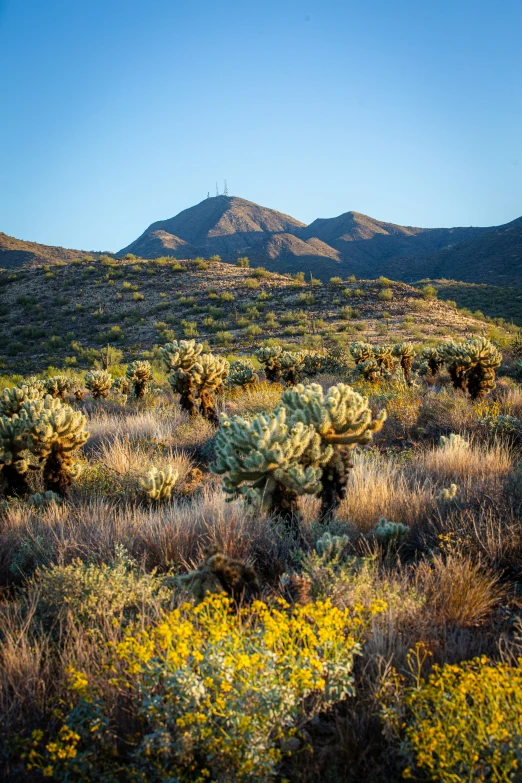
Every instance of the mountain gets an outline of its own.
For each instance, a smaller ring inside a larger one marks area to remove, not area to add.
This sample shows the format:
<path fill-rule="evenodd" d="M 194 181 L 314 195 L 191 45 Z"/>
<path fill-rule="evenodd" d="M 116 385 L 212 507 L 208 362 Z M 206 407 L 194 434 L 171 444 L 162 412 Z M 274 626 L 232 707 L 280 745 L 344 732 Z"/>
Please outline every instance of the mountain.
<path fill-rule="evenodd" d="M 502 285 L 522 285 L 522 218 L 498 227 L 421 228 L 384 222 L 351 210 L 334 218 L 320 218 L 307 225 L 290 216 L 238 197 L 218 196 L 209 198 L 171 218 L 153 223 L 136 239 L 115 255 L 121 259 L 129 253 L 142 258 L 169 256 L 184 260 L 218 255 L 226 262 L 233 263 L 241 256 L 248 256 L 252 263 L 278 273 L 306 272 L 326 282 L 332 276 L 367 278 L 383 276 L 410 283 L 425 278 L 435 279 L 450 278 L 469 282 Z M 24 242 L 0 233 L 0 267 L 15 267 L 67 261 L 83 256 L 86 252 Z M 100 253 L 88 253 L 92 257 L 98 257 Z"/>
<path fill-rule="evenodd" d="M 418 279 L 423 276 L 429 276 L 433 278 L 449 278 L 471 283 L 478 282 L 496 285 L 520 285 L 522 281 L 522 217 L 507 224 L 488 230 L 479 237 L 438 251 L 437 253 L 429 254 L 423 259 L 423 264 L 430 275 L 419 275 Z"/>
<path fill-rule="evenodd" d="M 237 197 L 218 196 L 206 199 L 199 204 L 185 210 L 171 219 L 155 222 L 136 240 L 119 252 L 119 256 L 131 253 L 144 257 L 150 257 L 151 248 L 155 251 L 156 243 L 160 237 L 166 249 L 176 246 L 182 247 L 189 257 L 196 255 L 211 255 L 216 254 L 236 258 L 240 254 L 273 234 L 290 233 L 306 225 L 294 218 Z"/>
<path fill-rule="evenodd" d="M 102 254 L 98 252 L 91 252 L 69 249 L 57 246 L 50 246 L 17 239 L 0 232 L 0 268 L 13 268 L 25 266 L 32 266 L 50 263 L 63 262 L 69 262 L 75 259 L 88 257 L 97 258 Z"/>
<path fill-rule="evenodd" d="M 365 215 L 351 211 L 333 218 L 317 219 L 308 226 L 289 216 L 237 197 L 220 196 L 207 199 L 170 219 L 153 223 L 140 237 L 117 254 L 120 258 L 129 253 L 143 257 L 157 257 L 161 255 L 178 255 L 181 259 L 218 254 L 225 261 L 232 262 L 243 255 L 272 271 L 281 272 L 311 271 L 316 277 L 325 280 L 332 276 L 353 274 L 362 277 L 390 276 L 410 282 L 426 276 L 434 277 L 426 266 L 427 257 L 470 240 L 477 240 L 492 229 L 472 227 L 466 228 L 424 228 L 405 226 L 379 221 Z"/>

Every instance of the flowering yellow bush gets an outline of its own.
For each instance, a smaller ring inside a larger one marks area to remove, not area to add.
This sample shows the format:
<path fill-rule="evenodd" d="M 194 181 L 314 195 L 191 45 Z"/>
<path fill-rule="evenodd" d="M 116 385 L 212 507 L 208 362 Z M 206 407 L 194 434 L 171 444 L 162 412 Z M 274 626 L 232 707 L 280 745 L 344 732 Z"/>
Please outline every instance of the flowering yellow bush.
<path fill-rule="evenodd" d="M 496 783 L 522 780 L 522 658 L 516 667 L 491 663 L 485 657 L 457 665 L 434 666 L 432 673 L 426 681 L 420 679 L 418 686 L 407 691 L 405 705 L 409 717 L 404 748 L 414 761 L 414 766 L 429 773 L 430 779 L 442 783 L 459 783 L 463 781 L 489 781 Z M 403 777 L 413 777 L 412 768 L 408 766 Z"/>
<path fill-rule="evenodd" d="M 109 647 L 104 682 L 90 684 L 85 672 L 69 670 L 69 686 L 74 698 L 71 711 L 65 718 L 67 730 L 80 738 L 63 758 L 56 753 L 57 741 L 48 741 L 39 757 L 38 767 L 59 780 L 145 780 L 149 783 L 169 780 L 190 781 L 269 781 L 274 777 L 283 754 L 282 741 L 293 734 L 314 714 L 353 693 L 352 665 L 372 616 L 384 608 L 382 601 L 365 608 L 336 609 L 329 601 L 291 607 L 282 600 L 273 606 L 257 601 L 237 614 L 226 596 L 213 594 L 198 605 L 184 604 L 152 628 L 127 630 L 121 640 Z M 122 703 L 126 704 L 125 727 L 116 724 Z"/>

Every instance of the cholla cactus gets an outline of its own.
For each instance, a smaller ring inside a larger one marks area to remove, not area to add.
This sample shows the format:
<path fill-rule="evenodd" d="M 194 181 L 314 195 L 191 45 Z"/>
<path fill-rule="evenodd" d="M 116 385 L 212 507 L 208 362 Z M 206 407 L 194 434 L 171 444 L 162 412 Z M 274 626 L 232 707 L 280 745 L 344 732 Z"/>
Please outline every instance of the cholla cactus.
<path fill-rule="evenodd" d="M 251 386 L 259 382 L 259 376 L 254 371 L 252 363 L 248 360 L 238 360 L 230 363 L 230 369 L 227 381 L 227 386 L 235 386 L 246 387 Z"/>
<path fill-rule="evenodd" d="M 311 378 L 326 371 L 328 364 L 328 358 L 324 355 L 316 353 L 309 353 L 304 356 L 302 367 L 302 375 L 306 378 Z"/>
<path fill-rule="evenodd" d="M 443 504 L 448 503 L 456 499 L 458 492 L 458 488 L 456 484 L 452 483 L 449 488 L 443 488 L 433 497 L 438 503 Z"/>
<path fill-rule="evenodd" d="M 368 361 L 373 358 L 374 354 L 371 344 L 363 342 L 355 342 L 350 345 L 350 352 L 353 358 L 357 364 Z"/>
<path fill-rule="evenodd" d="M 85 385 L 95 399 L 103 398 L 107 397 L 112 386 L 112 376 L 105 370 L 94 370 L 87 373 L 85 377 Z"/>
<path fill-rule="evenodd" d="M 434 377 L 444 365 L 444 358 L 443 351 L 441 351 L 441 346 L 436 347 L 438 348 L 430 347 L 423 349 L 420 355 L 420 362 L 419 372 L 423 375 L 428 375 Z"/>
<path fill-rule="evenodd" d="M 176 370 L 180 368 L 187 372 L 194 366 L 203 350 L 202 344 L 196 344 L 195 340 L 180 340 L 171 342 L 164 345 L 160 350 L 161 357 L 168 371 Z"/>
<path fill-rule="evenodd" d="M 35 387 L 41 392 L 41 396 L 44 396 L 45 392 L 45 382 L 37 377 L 33 375 L 26 378 L 17 385 L 20 387 L 26 386 L 29 387 Z"/>
<path fill-rule="evenodd" d="M 381 517 L 378 524 L 372 532 L 373 536 L 388 555 L 396 553 L 401 546 L 409 532 L 410 528 L 402 523 L 395 523 L 383 517 Z"/>
<path fill-rule="evenodd" d="M 45 508 L 53 504 L 57 505 L 61 503 L 62 499 L 59 495 L 52 491 L 47 491 L 43 493 L 35 493 L 30 496 L 27 501 L 28 504 L 37 508 Z"/>
<path fill-rule="evenodd" d="M 196 395 L 199 395 L 202 415 L 214 423 L 218 423 L 218 419 L 213 398 L 213 394 L 222 386 L 229 372 L 229 365 L 227 361 L 210 353 L 202 353 L 202 346 L 192 340 L 168 343 L 162 350 L 162 356 L 167 367 L 172 370 L 168 379 L 173 391 L 180 394 L 180 406 L 191 415 L 197 415 Z"/>
<path fill-rule="evenodd" d="M 468 440 L 467 440 L 459 434 L 455 433 L 451 433 L 447 436 L 440 436 L 439 440 L 439 444 L 441 448 L 446 450 L 453 449 L 467 449 L 470 445 Z"/>
<path fill-rule="evenodd" d="M 339 536 L 333 536 L 327 531 L 322 537 L 317 540 L 315 546 L 317 554 L 320 557 L 326 562 L 332 562 L 341 559 L 350 541 L 349 536 L 345 535 Z"/>
<path fill-rule="evenodd" d="M 369 359 L 369 360 L 358 363 L 355 369 L 355 377 L 360 376 L 370 383 L 377 383 L 383 376 L 382 368 L 380 367 L 375 359 Z"/>
<path fill-rule="evenodd" d="M 281 370 L 280 369 L 282 379 L 286 385 L 293 386 L 300 381 L 303 373 L 305 354 L 300 352 L 285 352 L 280 355 L 278 359 Z"/>
<path fill-rule="evenodd" d="M 415 356 L 415 352 L 413 344 L 406 341 L 395 345 L 394 346 L 392 352 L 394 356 L 398 358 L 404 374 L 404 378 L 407 384 L 411 385 L 412 382 L 411 377 L 411 372 L 413 364 L 413 360 Z"/>
<path fill-rule="evenodd" d="M 129 364 L 126 371 L 126 376 L 129 382 L 133 384 L 133 391 L 136 398 L 139 399 L 144 397 L 147 390 L 148 385 L 152 378 L 152 372 L 150 362 L 137 360 Z"/>
<path fill-rule="evenodd" d="M 155 467 L 152 467 L 144 478 L 140 479 L 140 483 L 146 495 L 149 500 L 158 503 L 170 501 L 173 488 L 179 476 L 179 472 L 174 470 L 171 465 L 164 470 L 159 470 Z"/>
<path fill-rule="evenodd" d="M 513 365 L 513 374 L 517 381 L 522 381 L 522 360 L 516 360 Z"/>
<path fill-rule="evenodd" d="M 255 355 L 262 365 L 263 365 L 266 377 L 269 382 L 279 382 L 281 378 L 281 366 L 279 360 L 283 352 L 281 347 L 277 346 L 267 347 L 269 346 L 264 346 L 256 351 Z"/>
<path fill-rule="evenodd" d="M 254 597 L 259 591 L 259 583 L 254 569 L 240 560 L 235 560 L 211 548 L 205 553 L 206 559 L 196 570 L 177 578 L 178 585 L 191 594 L 198 604 L 205 598 L 207 593 L 219 593 L 226 592 L 234 601 L 241 603 L 246 599 Z"/>
<path fill-rule="evenodd" d="M 484 336 L 459 342 L 452 341 L 441 345 L 440 349 L 453 382 L 454 387 L 468 392 L 473 399 L 480 399 L 489 391 L 495 388 L 495 369 L 500 365 L 502 358 L 500 351 L 488 340 Z"/>
<path fill-rule="evenodd" d="M 24 402 L 40 399 L 45 395 L 41 388 L 35 385 L 20 385 L 22 386 L 3 389 L 0 395 L 0 416 L 5 416 L 9 418 L 19 413 Z"/>
<path fill-rule="evenodd" d="M 386 411 L 383 411 L 374 419 L 367 399 L 345 384 L 339 384 L 330 388 L 326 394 L 318 383 L 305 386 L 300 384 L 293 389 L 286 390 L 282 397 L 282 406 L 288 411 L 289 419 L 312 427 L 320 437 L 324 458 L 328 454 L 321 476 L 321 486 L 322 514 L 326 516 L 332 514 L 344 496 L 350 467 L 349 452 L 357 445 L 364 445 L 370 442 L 374 433 L 381 429 L 386 419 Z"/>
<path fill-rule="evenodd" d="M 62 497 L 66 497 L 67 489 L 73 478 L 78 475 L 78 465 L 74 462 L 75 452 L 88 441 L 89 433 L 85 430 L 86 418 L 80 411 L 74 411 L 71 407 L 48 395 L 42 400 L 24 403 L 21 413 L 27 420 L 29 450 L 43 466 L 44 489 L 53 491 Z"/>
<path fill-rule="evenodd" d="M 79 384 L 73 384 L 70 390 L 71 392 L 74 396 L 77 401 L 81 401 L 84 399 L 85 391 L 84 387 L 83 387 Z"/>
<path fill-rule="evenodd" d="M 213 395 L 223 384 L 229 373 L 229 362 L 225 359 L 209 353 L 201 355 L 198 362 L 192 369 L 191 374 L 198 392 L 200 401 L 200 411 L 203 417 L 215 424 L 219 424 L 218 418 Z"/>
<path fill-rule="evenodd" d="M 386 372 L 391 373 L 395 368 L 395 363 L 392 354 L 392 346 L 387 344 L 383 344 L 376 347 L 373 350 L 375 360 L 379 368 Z"/>
<path fill-rule="evenodd" d="M 44 381 L 44 387 L 46 392 L 54 398 L 58 398 L 62 400 L 65 400 L 66 395 L 70 388 L 71 384 L 70 379 L 63 375 L 57 375 L 59 376 L 54 376 Z"/>
<path fill-rule="evenodd" d="M 483 398 L 487 393 L 495 388 L 495 369 L 500 366 L 502 359 L 502 354 L 491 342 L 484 337 L 479 337 L 466 341 L 466 349 L 471 361 L 471 366 L 467 375 L 467 385 L 470 396 L 474 400 Z"/>
<path fill-rule="evenodd" d="M 281 406 L 271 415 L 259 414 L 250 421 L 239 416 L 233 417 L 222 416 L 222 427 L 218 430 L 215 442 L 216 460 L 211 466 L 212 471 L 220 475 L 226 474 L 222 488 L 232 499 L 241 495 L 251 499 L 259 497 L 270 511 L 285 518 L 293 519 L 296 513 L 297 496 L 304 494 L 316 494 L 319 490 L 322 465 L 332 456 L 333 448 L 322 449 L 320 436 L 316 433 L 314 427 L 298 421 L 287 423 L 287 410 Z"/>
<path fill-rule="evenodd" d="M 5 485 L 5 493 L 9 496 L 23 496 L 29 492 L 29 487 L 27 481 L 27 472 L 29 468 L 28 453 L 28 424 L 25 415 L 14 414 L 9 417 L 5 415 L 0 417 L 0 466 Z"/>
<path fill-rule="evenodd" d="M 112 388 L 114 392 L 120 396 L 120 401 L 125 405 L 127 401 L 128 396 L 131 390 L 131 383 L 129 379 L 125 376 L 118 376 L 113 382 Z"/>

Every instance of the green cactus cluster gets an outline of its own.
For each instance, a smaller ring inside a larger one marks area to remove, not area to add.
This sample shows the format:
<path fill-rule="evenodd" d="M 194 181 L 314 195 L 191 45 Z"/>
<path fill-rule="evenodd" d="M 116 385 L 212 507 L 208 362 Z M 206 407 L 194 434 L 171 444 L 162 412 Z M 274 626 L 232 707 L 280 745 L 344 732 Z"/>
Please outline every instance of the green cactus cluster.
<path fill-rule="evenodd" d="M 46 393 L 54 398 L 58 398 L 62 400 L 65 400 L 67 394 L 71 387 L 71 381 L 66 375 L 57 375 L 59 376 L 54 376 L 44 381 L 44 388 Z"/>
<path fill-rule="evenodd" d="M 38 508 L 45 508 L 54 504 L 57 505 L 62 502 L 62 498 L 56 493 L 52 491 L 46 491 L 42 493 L 35 493 L 29 496 L 27 501 L 28 505 Z"/>
<path fill-rule="evenodd" d="M 434 347 L 428 347 L 423 349 L 419 357 L 419 363 L 418 370 L 421 375 L 432 377 L 436 376 L 445 364 L 445 361 L 441 345 Z"/>
<path fill-rule="evenodd" d="M 259 377 L 255 372 L 252 363 L 248 360 L 237 360 L 230 363 L 230 369 L 226 384 L 231 387 L 245 387 L 252 386 L 259 382 Z"/>
<path fill-rule="evenodd" d="M 148 500 L 157 503 L 167 502 L 171 500 L 173 488 L 179 476 L 179 472 L 174 470 L 171 465 L 163 470 L 158 470 L 154 465 L 144 477 L 140 479 L 140 483 Z"/>
<path fill-rule="evenodd" d="M 371 535 L 388 555 L 396 553 L 402 545 L 410 530 L 408 526 L 401 523 L 396 523 L 381 517 L 378 524 L 373 530 Z"/>
<path fill-rule="evenodd" d="M 107 398 L 111 389 L 113 383 L 111 375 L 105 370 L 94 370 L 87 373 L 85 377 L 85 385 L 95 399 Z"/>
<path fill-rule="evenodd" d="M 485 337 L 469 338 L 464 341 L 451 341 L 441 345 L 440 350 L 455 388 L 469 393 L 470 397 L 474 400 L 483 398 L 487 393 L 495 388 L 495 369 L 500 366 L 502 359 L 502 353 Z"/>
<path fill-rule="evenodd" d="M 131 391 L 131 382 L 126 375 L 117 377 L 113 382 L 112 388 L 115 393 L 119 395 L 124 405 Z"/>
<path fill-rule="evenodd" d="M 128 365 L 126 372 L 126 378 L 132 386 L 133 393 L 137 400 L 144 397 L 147 391 L 149 384 L 152 379 L 152 371 L 150 363 L 148 361 L 136 360 Z"/>
<path fill-rule="evenodd" d="M 271 347 L 265 346 L 256 351 L 256 356 L 264 368 L 266 377 L 269 382 L 282 382 L 290 386 L 297 384 L 301 380 L 305 367 L 306 354 L 302 352 L 297 352 L 283 351 L 282 347 L 276 346 Z"/>
<path fill-rule="evenodd" d="M 354 376 L 362 378 L 370 383 L 376 383 L 383 378 L 389 377 L 395 368 L 395 364 L 392 353 L 392 346 L 386 344 L 374 347 L 370 344 L 365 342 L 355 342 L 350 345 L 350 352 L 356 363 Z"/>
<path fill-rule="evenodd" d="M 224 358 L 216 356 L 210 353 L 203 353 L 203 346 L 192 340 L 183 340 L 167 343 L 161 350 L 161 355 L 167 369 L 170 373 L 168 380 L 173 392 L 180 394 L 180 406 L 191 415 L 195 415 L 199 412 L 210 421 L 217 424 L 219 421 L 215 405 L 214 394 L 221 389 L 229 373 L 229 364 Z"/>
<path fill-rule="evenodd" d="M 447 488 L 442 488 L 434 497 L 435 501 L 441 504 L 445 504 L 450 502 L 456 499 L 458 493 L 458 489 L 457 484 L 453 483 Z"/>
<path fill-rule="evenodd" d="M 0 395 L 0 416 L 5 416 L 9 418 L 20 412 L 24 403 L 30 401 L 41 399 L 45 393 L 44 389 L 40 386 L 23 384 L 17 387 L 7 388 L 3 389 Z"/>
<path fill-rule="evenodd" d="M 216 473 L 224 476 L 224 491 L 233 498 L 241 495 L 261 499 L 269 510 L 278 515 L 292 518 L 296 513 L 298 496 L 305 494 L 320 494 L 323 516 L 331 515 L 344 495 L 350 467 L 349 451 L 357 445 L 368 444 L 375 432 L 381 429 L 386 417 L 384 410 L 377 418 L 373 418 L 367 399 L 345 384 L 334 385 L 325 394 L 320 384 L 298 385 L 283 392 L 281 405 L 271 414 L 259 414 L 251 419 L 222 416 L 222 426 L 216 436 L 215 448 L 217 457 L 211 468 Z"/>
<path fill-rule="evenodd" d="M 453 449 L 466 449 L 470 447 L 469 441 L 458 433 L 451 433 L 446 436 L 442 435 L 439 439 L 439 444 L 440 448 L 448 450 Z"/>
<path fill-rule="evenodd" d="M 62 497 L 66 496 L 68 486 L 78 473 L 78 467 L 75 461 L 75 453 L 86 442 L 88 435 L 85 429 L 85 416 L 57 398 L 48 395 L 24 400 L 16 413 L 0 415 L 0 464 L 5 485 L 6 494 L 22 496 L 29 493 L 27 475 L 29 470 L 42 470 L 45 490 L 55 492 Z M 11 388 L 5 398 L 11 402 L 20 397 Z"/>
<path fill-rule="evenodd" d="M 350 541 L 349 535 L 333 536 L 327 531 L 316 541 L 315 547 L 317 555 L 325 562 L 333 562 L 341 559 L 345 553 Z"/>
<path fill-rule="evenodd" d="M 374 357 L 373 350 L 371 344 L 363 342 L 353 342 L 350 346 L 350 352 L 356 364 L 359 364 L 370 360 Z"/>

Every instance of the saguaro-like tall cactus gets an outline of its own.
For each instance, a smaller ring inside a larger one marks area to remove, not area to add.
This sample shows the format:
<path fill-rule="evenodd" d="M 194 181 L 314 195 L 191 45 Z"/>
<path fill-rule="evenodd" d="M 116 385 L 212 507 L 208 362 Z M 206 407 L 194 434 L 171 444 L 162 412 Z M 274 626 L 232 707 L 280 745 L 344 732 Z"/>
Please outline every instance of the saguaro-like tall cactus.
<path fill-rule="evenodd" d="M 152 378 L 152 371 L 150 363 L 147 361 L 136 360 L 129 364 L 126 371 L 126 377 L 133 385 L 134 394 L 137 399 L 144 398 L 148 385 Z"/>
<path fill-rule="evenodd" d="M 374 418 L 368 404 L 368 400 L 344 383 L 333 386 L 325 394 L 319 383 L 306 386 L 300 384 L 293 389 L 285 391 L 282 398 L 282 405 L 288 411 L 289 419 L 313 427 L 321 440 L 322 449 L 329 455 L 324 465 L 321 477 L 321 487 L 322 513 L 326 516 L 332 513 L 345 495 L 349 469 L 351 468 L 349 453 L 357 445 L 364 445 L 370 442 L 374 433 L 381 429 L 386 419 L 386 411 L 382 411 Z"/>
<path fill-rule="evenodd" d="M 85 385 L 95 399 L 103 398 L 107 397 L 112 386 L 112 376 L 105 370 L 94 370 L 87 373 L 85 377 Z"/>
<path fill-rule="evenodd" d="M 411 372 L 415 355 L 413 343 L 405 341 L 394 345 L 392 354 L 400 360 L 400 364 L 402 368 L 405 380 L 408 385 L 412 384 L 411 376 Z"/>
<path fill-rule="evenodd" d="M 285 518 L 293 519 L 296 513 L 298 496 L 304 494 L 315 494 L 320 488 L 321 466 L 330 458 L 332 450 L 322 450 L 320 437 L 312 426 L 297 422 L 287 423 L 287 410 L 281 407 L 270 415 L 260 414 L 250 421 L 240 417 L 222 417 L 222 426 L 216 436 L 215 448 L 217 457 L 210 469 L 217 474 L 225 474 L 223 489 L 233 498 L 239 495 L 261 498 L 270 511 Z"/>
<path fill-rule="evenodd" d="M 84 415 L 58 400 L 46 395 L 45 399 L 34 402 L 24 403 L 22 414 L 27 416 L 28 438 L 29 449 L 43 465 L 43 474 L 45 490 L 53 491 L 62 497 L 66 496 L 68 487 L 77 473 L 75 462 L 75 453 L 87 441 L 89 434 L 85 429 L 86 420 Z"/>

